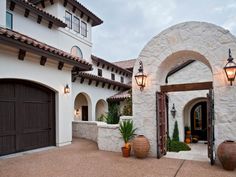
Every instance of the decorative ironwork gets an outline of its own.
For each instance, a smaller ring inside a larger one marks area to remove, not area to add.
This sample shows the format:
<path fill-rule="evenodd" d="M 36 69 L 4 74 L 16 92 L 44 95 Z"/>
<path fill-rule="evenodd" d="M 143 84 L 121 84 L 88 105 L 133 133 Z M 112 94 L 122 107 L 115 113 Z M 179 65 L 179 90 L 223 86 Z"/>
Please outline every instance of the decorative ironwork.
<path fill-rule="evenodd" d="M 166 94 L 162 92 L 157 92 L 156 96 L 157 102 L 156 100 L 157 113 L 156 117 L 157 133 L 157 157 L 158 159 L 165 155 L 166 155 L 167 149 L 167 137 L 166 120 Z"/>
<path fill-rule="evenodd" d="M 207 131 L 208 147 L 208 156 L 210 159 L 211 166 L 215 164 L 215 157 L 216 159 L 215 150 L 215 145 L 214 128 L 214 105 L 213 90 L 211 89 L 207 95 L 207 120 L 208 120 L 207 124 L 208 126 Z"/>

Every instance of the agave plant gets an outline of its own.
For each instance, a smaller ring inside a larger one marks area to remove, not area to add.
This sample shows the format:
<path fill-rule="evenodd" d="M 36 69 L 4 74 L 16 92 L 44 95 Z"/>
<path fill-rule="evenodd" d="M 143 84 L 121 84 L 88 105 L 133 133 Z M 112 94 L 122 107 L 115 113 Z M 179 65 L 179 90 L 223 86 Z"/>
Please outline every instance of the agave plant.
<path fill-rule="evenodd" d="M 133 138 L 134 138 L 135 134 L 135 132 L 137 128 L 134 128 L 133 123 L 133 121 L 131 120 L 125 120 L 121 122 L 120 123 L 119 130 L 122 137 L 124 141 L 126 149 L 127 148 L 130 146 L 128 142 Z"/>

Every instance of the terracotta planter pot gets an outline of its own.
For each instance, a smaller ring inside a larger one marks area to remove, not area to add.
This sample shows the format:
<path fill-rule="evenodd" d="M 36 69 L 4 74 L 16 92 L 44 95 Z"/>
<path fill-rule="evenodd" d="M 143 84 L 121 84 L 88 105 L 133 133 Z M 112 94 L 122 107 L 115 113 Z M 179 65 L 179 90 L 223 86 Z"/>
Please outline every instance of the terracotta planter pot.
<path fill-rule="evenodd" d="M 186 131 L 186 135 L 191 135 L 191 131 L 189 130 L 190 131 Z"/>
<path fill-rule="evenodd" d="M 190 138 L 186 138 L 185 141 L 188 145 L 189 144 L 191 143 L 191 139 Z"/>
<path fill-rule="evenodd" d="M 129 148 L 125 147 L 123 147 L 121 148 L 123 157 L 130 157 L 130 154 L 131 148 L 129 145 Z"/>
<path fill-rule="evenodd" d="M 148 153 L 150 149 L 150 145 L 148 140 L 144 135 L 140 135 L 136 137 L 133 141 L 133 145 L 134 155 L 138 158 L 143 158 L 147 157 Z"/>
<path fill-rule="evenodd" d="M 229 170 L 233 171 L 236 167 L 236 142 L 232 141 L 225 141 L 219 145 L 217 152 L 218 157 L 222 165 L 225 170 Z"/>

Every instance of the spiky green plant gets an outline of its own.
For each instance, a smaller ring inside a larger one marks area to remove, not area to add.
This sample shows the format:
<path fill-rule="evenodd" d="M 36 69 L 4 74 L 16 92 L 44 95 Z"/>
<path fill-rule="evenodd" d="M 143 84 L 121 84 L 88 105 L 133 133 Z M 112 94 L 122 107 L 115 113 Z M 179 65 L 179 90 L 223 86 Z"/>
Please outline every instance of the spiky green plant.
<path fill-rule="evenodd" d="M 135 132 L 137 128 L 134 128 L 133 121 L 131 120 L 125 120 L 121 122 L 120 121 L 119 130 L 121 135 L 124 141 L 125 145 L 126 148 L 128 145 L 129 139 L 130 141 L 133 137 L 134 139 L 135 133 Z"/>
<path fill-rule="evenodd" d="M 175 141 L 179 142 L 179 134 L 178 123 L 176 120 L 175 122 L 173 134 L 172 140 Z"/>

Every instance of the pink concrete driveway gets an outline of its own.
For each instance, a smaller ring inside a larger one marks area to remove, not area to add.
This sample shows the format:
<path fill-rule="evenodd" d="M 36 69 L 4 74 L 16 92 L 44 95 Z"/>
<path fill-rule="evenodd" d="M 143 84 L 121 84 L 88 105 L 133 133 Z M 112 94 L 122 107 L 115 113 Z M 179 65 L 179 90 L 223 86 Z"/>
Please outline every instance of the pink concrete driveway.
<path fill-rule="evenodd" d="M 187 161 L 176 159 L 163 158 L 160 160 L 153 158 L 149 158 L 141 160 L 133 157 L 129 158 L 123 158 L 120 153 L 106 152 L 98 150 L 96 144 L 90 141 L 81 139 L 74 139 L 73 143 L 74 144 L 59 148 L 55 148 L 48 150 L 31 154 L 22 155 L 22 156 L 5 159 L 0 159 L 0 177 L 236 177 L 236 170 L 232 172 L 225 171 L 219 166 L 210 166 L 207 162 Z"/>

